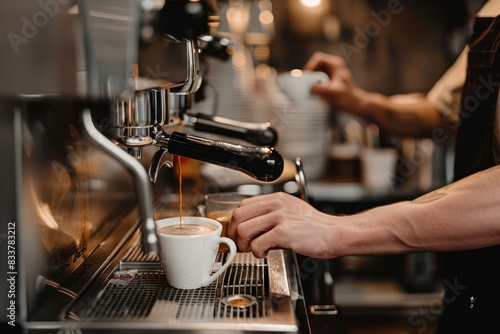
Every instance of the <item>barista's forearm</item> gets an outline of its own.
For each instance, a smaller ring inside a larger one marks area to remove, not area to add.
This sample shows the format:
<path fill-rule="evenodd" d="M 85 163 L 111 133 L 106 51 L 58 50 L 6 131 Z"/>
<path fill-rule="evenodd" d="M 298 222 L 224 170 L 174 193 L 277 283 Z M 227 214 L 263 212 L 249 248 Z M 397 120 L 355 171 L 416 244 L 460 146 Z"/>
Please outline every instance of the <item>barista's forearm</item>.
<path fill-rule="evenodd" d="M 498 191 L 500 184 L 500 165 L 476 174 L 430 193 L 410 202 L 403 202 L 376 208 L 356 215 L 341 217 L 339 224 L 335 224 L 334 233 L 336 242 L 335 251 L 337 256 L 352 254 L 389 254 L 425 251 L 441 251 L 462 250 L 486 247 L 500 244 L 500 197 Z"/>
<path fill-rule="evenodd" d="M 423 96 L 414 102 L 408 103 L 400 103 L 396 102 L 390 97 L 381 94 L 368 92 L 362 92 L 361 102 L 356 107 L 359 109 L 357 114 L 365 114 L 368 118 L 382 129 L 391 133 L 405 136 L 426 137 L 431 137 L 437 133 L 441 134 L 443 130 L 448 135 L 453 135 L 452 123 L 444 121 L 443 117 L 427 99 Z M 439 128 L 439 132 L 434 131 Z"/>

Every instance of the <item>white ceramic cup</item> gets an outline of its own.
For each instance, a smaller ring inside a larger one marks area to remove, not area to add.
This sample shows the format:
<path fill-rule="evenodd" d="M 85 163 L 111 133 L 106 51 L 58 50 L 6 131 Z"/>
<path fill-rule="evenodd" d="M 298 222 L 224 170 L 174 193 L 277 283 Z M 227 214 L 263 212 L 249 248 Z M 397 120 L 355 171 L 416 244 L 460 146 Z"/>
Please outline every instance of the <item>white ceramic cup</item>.
<path fill-rule="evenodd" d="M 395 174 L 398 156 L 397 150 L 390 148 L 367 148 L 360 151 L 361 174 L 362 182 L 367 187 L 379 189 L 386 189 L 394 187 Z"/>
<path fill-rule="evenodd" d="M 326 73 L 319 71 L 303 71 L 298 69 L 287 72 L 282 72 L 277 75 L 277 83 L 279 87 L 292 101 L 315 100 L 321 100 L 318 96 L 311 94 L 311 87 L 320 82 L 328 83 L 330 79 Z M 321 104 L 319 107 L 323 109 L 325 105 Z"/>
<path fill-rule="evenodd" d="M 234 259 L 237 251 L 236 245 L 230 238 L 220 237 L 222 230 L 222 225 L 215 220 L 204 217 L 192 216 L 182 217 L 183 228 L 189 228 L 190 225 L 197 224 L 201 224 L 209 227 L 214 230 L 207 233 L 192 235 L 181 235 L 169 234 L 158 232 L 163 226 L 180 226 L 180 218 L 176 217 L 168 218 L 156 221 L 156 229 L 159 246 L 159 255 L 166 279 L 169 285 L 175 288 L 184 289 L 194 289 L 206 286 L 216 280 L 229 266 Z M 217 271 L 213 272 L 214 263 L 219 247 L 220 243 L 225 243 L 229 248 L 225 262 Z"/>

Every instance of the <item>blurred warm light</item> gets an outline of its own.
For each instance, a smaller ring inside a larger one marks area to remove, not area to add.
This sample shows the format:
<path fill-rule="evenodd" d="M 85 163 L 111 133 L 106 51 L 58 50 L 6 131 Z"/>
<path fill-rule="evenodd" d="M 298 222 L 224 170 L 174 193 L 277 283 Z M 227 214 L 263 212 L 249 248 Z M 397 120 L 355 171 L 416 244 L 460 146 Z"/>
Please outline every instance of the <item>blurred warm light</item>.
<path fill-rule="evenodd" d="M 260 64 L 256 66 L 255 72 L 257 77 L 260 78 L 269 78 L 272 76 L 273 72 L 273 70 L 269 65 L 265 64 Z"/>
<path fill-rule="evenodd" d="M 325 16 L 327 16 L 330 10 L 330 2 L 321 0 L 298 0 L 294 1 L 291 1 L 288 8 L 289 21 L 292 22 L 291 27 L 292 31 L 298 35 L 305 36 L 317 36 L 323 33 L 323 23 Z"/>
<path fill-rule="evenodd" d="M 257 60 L 262 61 L 266 61 L 269 59 L 270 55 L 270 50 L 268 46 L 266 45 L 257 45 L 254 50 L 254 55 L 256 59 Z"/>
<path fill-rule="evenodd" d="M 260 13 L 259 18 L 260 22 L 265 25 L 268 25 L 273 23 L 274 19 L 274 17 L 271 11 L 269 10 L 264 10 Z"/>
<path fill-rule="evenodd" d="M 295 69 L 291 70 L 290 74 L 294 77 L 298 77 L 302 76 L 302 70 L 298 69 Z"/>
<path fill-rule="evenodd" d="M 245 65 L 247 61 L 245 54 L 242 52 L 241 51 L 234 53 L 234 54 L 232 58 L 233 65 L 237 68 L 243 68 Z"/>
<path fill-rule="evenodd" d="M 232 32 L 238 34 L 243 34 L 246 29 L 248 25 L 249 20 L 249 16 L 248 11 L 245 11 L 243 7 L 238 7 L 234 6 L 236 7 L 231 7 L 227 9 L 226 16 L 229 26 Z"/>
<path fill-rule="evenodd" d="M 323 24 L 323 33 L 326 38 L 330 40 L 336 40 L 340 39 L 341 32 L 342 28 L 340 20 L 335 16 L 331 15 L 329 15 L 325 17 Z"/>
<path fill-rule="evenodd" d="M 68 10 L 68 14 L 76 15 L 79 14 L 79 9 L 78 5 L 74 5 Z"/>
<path fill-rule="evenodd" d="M 322 2 L 322 0 L 299 0 L 299 2 L 302 6 L 311 8 L 320 6 Z"/>

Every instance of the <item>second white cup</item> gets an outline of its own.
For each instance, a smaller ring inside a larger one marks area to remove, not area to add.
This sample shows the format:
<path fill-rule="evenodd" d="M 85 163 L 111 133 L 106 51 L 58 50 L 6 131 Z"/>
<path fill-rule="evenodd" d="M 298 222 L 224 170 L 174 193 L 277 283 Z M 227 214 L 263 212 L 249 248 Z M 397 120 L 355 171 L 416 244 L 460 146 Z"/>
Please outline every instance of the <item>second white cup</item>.
<path fill-rule="evenodd" d="M 388 148 L 384 148 L 380 149 L 364 149 L 360 152 L 361 174 L 362 181 L 365 186 L 376 189 L 389 189 L 394 186 L 396 168 L 397 164 L 398 154 L 396 149 Z"/>

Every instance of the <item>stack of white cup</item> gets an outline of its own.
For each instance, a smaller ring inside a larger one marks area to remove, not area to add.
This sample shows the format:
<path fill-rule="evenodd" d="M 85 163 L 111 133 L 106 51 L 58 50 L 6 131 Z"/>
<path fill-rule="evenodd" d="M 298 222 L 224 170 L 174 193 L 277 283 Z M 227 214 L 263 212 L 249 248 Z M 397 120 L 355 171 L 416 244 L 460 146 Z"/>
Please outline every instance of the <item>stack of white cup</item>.
<path fill-rule="evenodd" d="M 286 158 L 293 159 L 300 157 L 304 165 L 304 172 L 309 180 L 321 179 L 325 174 L 331 139 L 331 133 L 329 123 L 329 107 L 321 98 L 310 93 L 311 87 L 319 82 L 328 82 L 330 78 L 323 72 L 318 72 L 294 70 L 289 72 L 282 72 L 277 75 L 277 85 L 290 101 L 289 107 L 285 110 L 279 120 L 279 124 L 275 124 L 279 129 L 279 142 L 277 146 L 278 151 Z"/>

